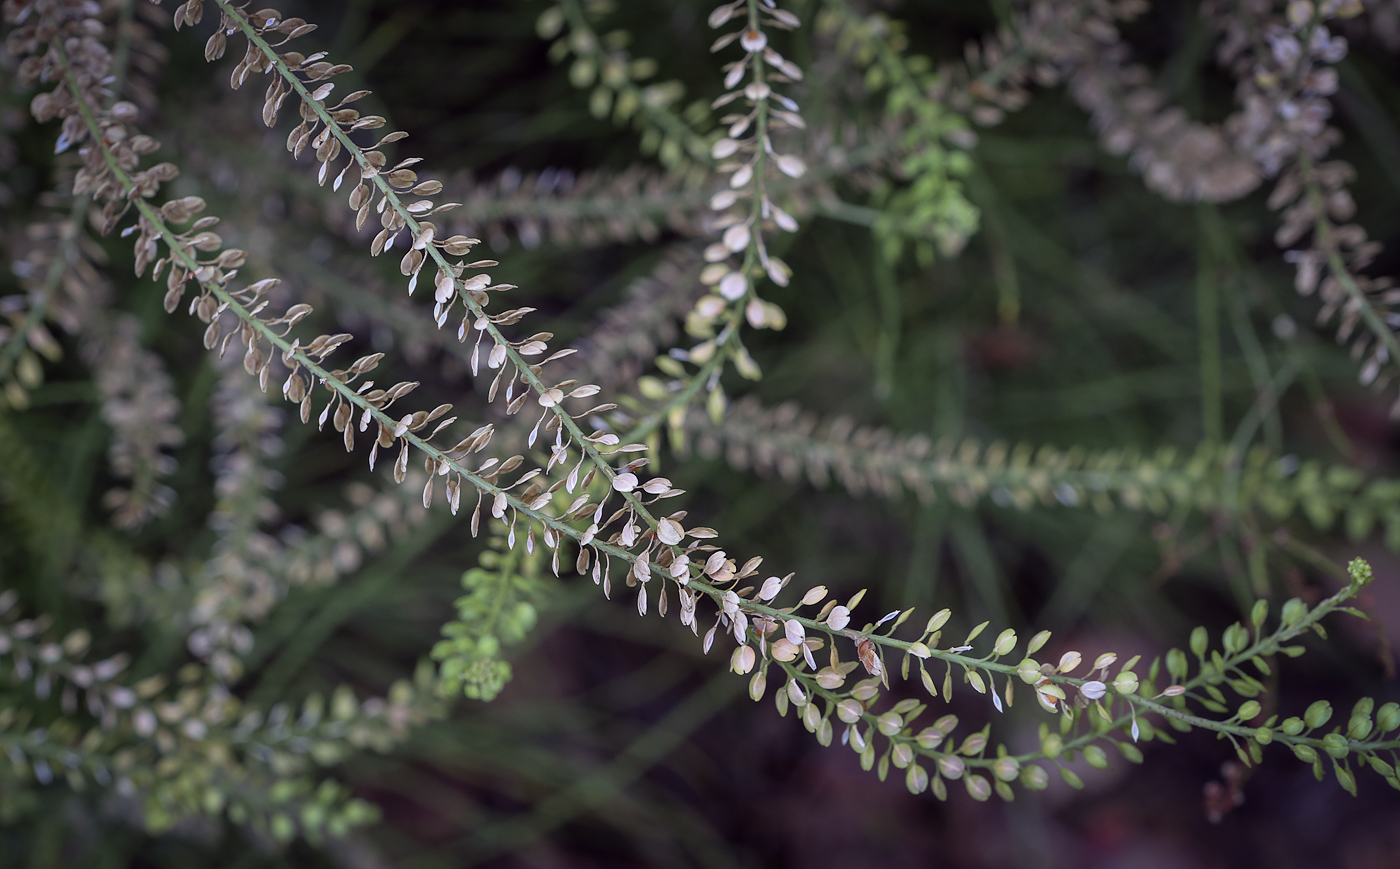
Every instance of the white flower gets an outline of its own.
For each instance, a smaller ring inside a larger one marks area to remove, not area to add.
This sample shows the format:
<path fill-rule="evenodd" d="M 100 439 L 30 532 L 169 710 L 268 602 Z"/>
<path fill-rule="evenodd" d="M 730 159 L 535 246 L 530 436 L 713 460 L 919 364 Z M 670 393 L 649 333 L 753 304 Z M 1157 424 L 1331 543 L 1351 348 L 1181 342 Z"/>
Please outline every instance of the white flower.
<path fill-rule="evenodd" d="M 795 218 L 787 212 L 773 204 L 771 208 L 772 217 L 776 225 L 781 229 L 788 232 L 796 232 L 798 228 L 798 224 Z"/>
<path fill-rule="evenodd" d="M 716 193 L 710 200 L 710 207 L 716 211 L 722 211 L 733 205 L 737 201 L 738 196 L 735 192 L 727 190 L 723 190 Z"/>
<path fill-rule="evenodd" d="M 737 300 L 744 296 L 748 289 L 748 282 L 746 277 L 738 272 L 730 272 L 720 281 L 718 289 L 721 296 L 731 301 Z"/>
<path fill-rule="evenodd" d="M 1102 698 L 1106 693 L 1106 685 L 1102 681 L 1092 680 L 1084 683 L 1078 688 L 1082 696 L 1089 700 L 1097 700 Z"/>
<path fill-rule="evenodd" d="M 804 174 L 806 169 L 805 165 L 801 159 L 793 155 L 777 155 L 776 160 L 778 168 L 785 174 L 794 178 L 800 178 Z"/>
<path fill-rule="evenodd" d="M 716 159 L 723 159 L 733 155 L 740 149 L 740 142 L 730 138 L 720 138 L 712 147 L 712 156 Z"/>
<path fill-rule="evenodd" d="M 753 668 L 756 661 L 756 652 L 750 645 L 742 645 L 735 650 L 731 658 L 731 670 L 736 673 L 742 675 L 749 673 Z"/>
<path fill-rule="evenodd" d="M 746 52 L 753 53 L 763 50 L 767 45 L 768 41 L 766 36 L 763 32 L 756 30 L 748 30 L 740 37 L 740 45 Z"/>
<path fill-rule="evenodd" d="M 805 638 L 805 630 L 803 625 L 799 622 L 795 620 L 789 620 L 784 623 L 784 630 L 786 638 L 795 645 L 803 644 Z"/>

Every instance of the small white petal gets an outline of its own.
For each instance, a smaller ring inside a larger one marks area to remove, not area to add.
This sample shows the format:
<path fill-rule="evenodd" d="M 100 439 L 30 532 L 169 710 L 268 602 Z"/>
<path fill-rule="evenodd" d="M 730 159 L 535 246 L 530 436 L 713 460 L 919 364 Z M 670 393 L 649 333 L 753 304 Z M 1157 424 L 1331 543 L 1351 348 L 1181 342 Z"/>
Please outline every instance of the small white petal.
<path fill-rule="evenodd" d="M 740 40 L 740 46 L 746 51 L 752 53 L 763 50 L 768 44 L 767 37 L 763 32 L 755 30 L 749 30 L 744 33 Z"/>
<path fill-rule="evenodd" d="M 739 272 L 731 272 L 720 281 L 718 289 L 721 296 L 731 301 L 742 298 L 747 293 L 748 283 L 747 278 Z"/>
<path fill-rule="evenodd" d="M 727 249 L 732 252 L 740 252 L 748 246 L 751 236 L 749 228 L 746 224 L 738 224 L 728 228 L 723 234 L 722 242 Z"/>
<path fill-rule="evenodd" d="M 738 196 L 735 192 L 728 190 L 722 190 L 713 195 L 710 201 L 710 207 L 716 211 L 723 211 L 737 202 Z"/>
<path fill-rule="evenodd" d="M 716 159 L 723 159 L 731 156 L 739 150 L 741 143 L 731 138 L 720 138 L 712 147 L 712 156 Z"/>
<path fill-rule="evenodd" d="M 772 218 L 777 226 L 787 232 L 795 232 L 798 228 L 798 224 L 795 218 L 787 212 L 776 206 L 771 206 Z"/>
<path fill-rule="evenodd" d="M 780 171 L 789 176 L 795 178 L 800 178 L 805 173 L 806 169 L 804 162 L 799 158 L 794 155 L 777 155 L 776 162 Z"/>
<path fill-rule="evenodd" d="M 794 620 L 787 620 L 784 625 L 784 631 L 787 639 L 796 646 L 802 644 L 805 639 L 805 629 L 801 622 Z"/>
<path fill-rule="evenodd" d="M 623 473 L 615 476 L 612 482 L 612 488 L 617 491 L 626 493 L 632 491 L 637 487 L 638 479 L 633 473 Z"/>
<path fill-rule="evenodd" d="M 670 545 L 676 545 L 680 543 L 683 535 L 682 528 L 679 523 L 671 519 L 663 519 L 659 521 L 657 531 L 657 538 L 663 543 Z"/>

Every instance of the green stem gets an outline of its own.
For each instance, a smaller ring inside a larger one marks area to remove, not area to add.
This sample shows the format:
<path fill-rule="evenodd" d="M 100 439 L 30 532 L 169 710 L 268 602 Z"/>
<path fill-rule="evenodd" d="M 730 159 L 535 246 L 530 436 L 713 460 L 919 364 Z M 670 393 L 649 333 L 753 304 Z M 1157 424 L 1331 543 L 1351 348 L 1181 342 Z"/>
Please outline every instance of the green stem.
<path fill-rule="evenodd" d="M 1218 278 L 1213 257 L 1207 255 L 1210 250 L 1202 238 L 1200 261 L 1197 266 L 1197 316 L 1199 328 L 1199 344 L 1201 379 L 1202 425 L 1206 442 L 1219 444 L 1223 438 L 1223 406 L 1221 376 L 1221 358 Z M 1197 210 L 1202 211 L 1208 206 L 1203 206 Z"/>
<path fill-rule="evenodd" d="M 1334 236 L 1314 164 L 1306 152 L 1300 151 L 1298 155 L 1298 163 L 1306 194 L 1315 214 L 1314 227 L 1316 238 L 1316 247 L 1326 253 L 1326 261 L 1330 272 L 1339 283 L 1372 334 L 1385 348 L 1392 364 L 1400 360 L 1400 343 L 1392 330 L 1377 311 L 1371 300 L 1359 286 L 1344 262 Z"/>
<path fill-rule="evenodd" d="M 270 60 L 280 75 L 340 143 L 360 169 L 363 177 L 375 186 L 412 235 L 418 236 L 421 226 L 385 178 L 329 114 L 324 105 L 313 99 L 307 88 L 230 0 L 216 0 L 219 6 L 236 24 L 252 44 Z M 548 389 L 523 358 L 488 317 L 483 308 L 466 293 L 458 294 L 475 319 L 485 324 L 484 330 L 497 345 L 505 347 L 507 359 L 525 383 L 538 395 L 544 396 Z M 571 415 L 558 405 L 548 408 L 611 487 L 615 472 L 601 453 L 586 437 Z M 513 508 L 568 536 L 577 537 L 581 534 L 556 519 L 529 509 L 509 494 L 507 500 Z M 619 493 L 637 516 L 654 530 L 658 523 L 634 493 Z M 481 491 L 495 495 L 501 491 L 452 461 L 447 465 L 462 475 Z M 452 275 L 452 267 L 438 247 L 429 244 L 424 251 L 442 271 Z M 441 462 L 446 456 L 412 433 L 404 433 L 408 441 Z M 372 416 L 381 422 L 388 422 L 388 417 L 376 411 Z M 348 398 L 349 388 L 343 384 L 335 389 Z M 270 339 L 275 337 L 269 328 L 257 330 Z M 323 376 L 324 372 L 317 367 L 308 369 Z M 351 401 L 358 406 L 369 407 L 365 402 Z M 239 306 L 232 309 L 238 312 L 244 310 Z M 629 562 L 636 557 L 627 553 Z M 617 550 L 615 554 L 621 555 L 626 550 Z"/>

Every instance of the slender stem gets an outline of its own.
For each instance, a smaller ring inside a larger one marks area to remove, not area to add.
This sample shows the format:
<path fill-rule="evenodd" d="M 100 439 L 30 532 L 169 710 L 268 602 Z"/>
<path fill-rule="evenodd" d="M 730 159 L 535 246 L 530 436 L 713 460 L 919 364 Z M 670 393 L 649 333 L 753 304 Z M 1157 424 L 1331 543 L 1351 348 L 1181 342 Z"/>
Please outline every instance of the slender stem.
<path fill-rule="evenodd" d="M 1201 378 L 1202 425 L 1206 442 L 1217 444 L 1223 440 L 1223 406 L 1221 376 L 1222 360 L 1219 309 L 1218 274 L 1210 248 L 1203 243 L 1200 247 L 1200 261 L 1197 266 L 1197 317 L 1199 328 L 1199 343 Z"/>
<path fill-rule="evenodd" d="M 415 238 L 421 231 L 421 226 L 386 179 L 329 114 L 324 105 L 315 99 L 278 53 L 267 43 L 242 13 L 228 0 L 216 0 L 220 8 L 235 22 L 252 44 L 271 61 L 281 76 L 338 141 L 359 167 L 364 178 L 373 183 Z M 458 292 L 464 304 L 496 344 L 505 348 L 507 360 L 516 370 L 523 381 L 537 394 L 543 396 L 549 389 L 476 301 L 469 294 Z M 556 403 L 548 409 L 578 444 L 610 486 L 616 473 L 602 454 L 584 434 L 572 416 Z M 631 492 L 619 493 L 635 513 L 654 530 L 659 523 L 642 504 L 640 498 Z M 560 532 L 568 526 L 537 511 L 525 510 L 518 500 L 507 496 L 512 507 Z M 452 266 L 437 247 L 429 244 L 424 251 L 444 273 L 453 274 Z M 449 465 L 483 491 L 495 494 L 501 491 L 474 475 L 467 475 L 455 462 Z M 409 441 L 424 450 L 433 449 L 439 461 L 446 457 L 409 432 Z M 569 536 L 578 537 L 580 533 L 570 529 Z"/>
<path fill-rule="evenodd" d="M 1300 150 L 1298 157 L 1298 163 L 1307 196 L 1315 214 L 1314 227 L 1318 249 L 1325 251 L 1329 270 L 1341 286 L 1375 338 L 1384 346 L 1392 363 L 1400 361 L 1400 344 L 1393 331 L 1378 312 L 1371 300 L 1359 286 L 1343 260 L 1330 223 L 1315 167 L 1309 155 Z"/>

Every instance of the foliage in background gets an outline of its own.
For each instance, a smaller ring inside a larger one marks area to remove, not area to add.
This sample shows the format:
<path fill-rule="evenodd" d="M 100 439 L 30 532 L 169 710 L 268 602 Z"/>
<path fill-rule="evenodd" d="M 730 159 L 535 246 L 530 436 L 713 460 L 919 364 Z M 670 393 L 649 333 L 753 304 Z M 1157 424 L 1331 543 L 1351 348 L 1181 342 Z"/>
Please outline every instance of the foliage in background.
<path fill-rule="evenodd" d="M 1388 2 L 1247 0 L 1155 9 L 1135 0 L 876 8 L 835 0 L 629 7 L 599 0 L 533 4 L 300 3 L 278 12 L 219 0 L 5 0 L 0 182 L 10 267 L 0 291 L 0 853 L 37 865 L 262 861 L 454 866 L 549 849 L 605 863 L 733 865 L 799 862 L 796 831 L 749 843 L 733 798 L 759 799 L 761 771 L 797 725 L 908 800 L 1048 802 L 1095 783 L 1096 770 L 1195 752 L 1231 764 L 1206 787 L 1205 815 L 1219 820 L 1250 795 L 1249 771 L 1287 767 L 1366 799 L 1399 784 L 1400 710 L 1388 673 L 1400 500 L 1381 416 L 1397 402 L 1394 260 L 1370 235 L 1395 236 L 1397 11 Z M 706 722 L 744 688 L 788 720 L 767 734 L 769 709 L 734 709 L 739 734 Z M 1357 633 L 1336 611 L 1376 619 L 1381 634 Z"/>

